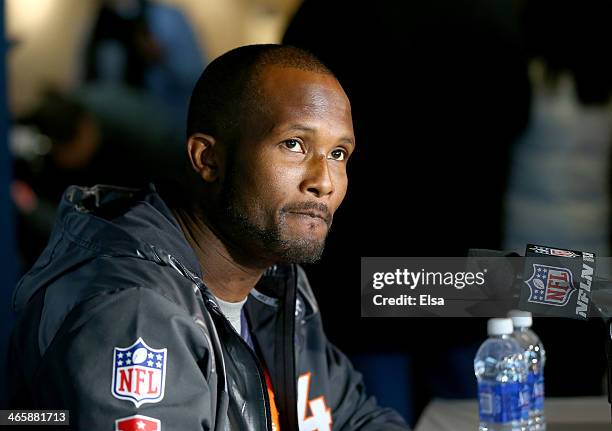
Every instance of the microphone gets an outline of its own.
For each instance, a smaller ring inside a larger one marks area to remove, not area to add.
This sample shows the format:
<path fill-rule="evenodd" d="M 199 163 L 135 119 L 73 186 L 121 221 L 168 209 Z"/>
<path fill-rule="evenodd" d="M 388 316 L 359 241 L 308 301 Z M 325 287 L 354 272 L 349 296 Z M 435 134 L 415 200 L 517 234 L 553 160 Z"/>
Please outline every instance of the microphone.
<path fill-rule="evenodd" d="M 516 299 L 518 308 L 530 312 L 536 316 L 564 317 L 585 320 L 592 317 L 612 318 L 612 280 L 596 275 L 596 260 L 595 253 L 528 244 L 524 258 L 515 252 L 496 250 L 470 249 L 468 253 L 468 264 L 488 267 L 487 284 L 492 290 Z"/>

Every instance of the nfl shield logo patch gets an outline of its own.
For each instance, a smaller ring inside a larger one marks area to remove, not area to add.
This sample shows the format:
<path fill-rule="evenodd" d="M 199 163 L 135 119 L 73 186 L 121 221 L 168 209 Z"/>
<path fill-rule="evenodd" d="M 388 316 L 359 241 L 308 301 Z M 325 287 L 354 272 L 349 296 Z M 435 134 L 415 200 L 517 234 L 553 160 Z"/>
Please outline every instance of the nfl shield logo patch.
<path fill-rule="evenodd" d="M 147 345 L 143 339 L 139 338 L 135 343 L 126 348 L 115 347 L 113 353 L 112 395 L 116 398 L 133 402 L 137 408 L 146 403 L 156 403 L 162 400 L 164 395 L 166 367 L 167 349 L 154 349 Z"/>
<path fill-rule="evenodd" d="M 568 304 L 570 297 L 577 287 L 574 287 L 572 273 L 567 268 L 549 266 L 540 264 L 533 264 L 533 272 L 530 278 L 525 282 L 529 287 L 530 291 L 529 302 L 562 307 Z"/>
<path fill-rule="evenodd" d="M 128 417 L 115 420 L 115 431 L 161 431 L 161 425 L 160 421 L 154 418 L 149 417 L 141 415 L 136 415 Z"/>

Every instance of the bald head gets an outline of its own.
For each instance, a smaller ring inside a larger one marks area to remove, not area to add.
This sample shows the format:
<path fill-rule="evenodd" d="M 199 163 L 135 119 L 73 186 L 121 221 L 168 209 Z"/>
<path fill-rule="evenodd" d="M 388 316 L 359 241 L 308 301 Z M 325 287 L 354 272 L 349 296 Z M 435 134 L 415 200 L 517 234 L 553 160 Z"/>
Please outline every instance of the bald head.
<path fill-rule="evenodd" d="M 291 68 L 333 76 L 332 72 L 312 54 L 295 47 L 268 44 L 270 45 L 253 45 L 236 48 L 222 55 L 209 64 L 197 82 L 191 96 L 187 124 L 187 138 L 197 132 L 213 136 L 217 139 L 226 143 L 234 143 L 240 139 L 240 131 L 253 115 L 266 106 L 265 95 L 261 87 L 261 73 L 269 66 Z"/>

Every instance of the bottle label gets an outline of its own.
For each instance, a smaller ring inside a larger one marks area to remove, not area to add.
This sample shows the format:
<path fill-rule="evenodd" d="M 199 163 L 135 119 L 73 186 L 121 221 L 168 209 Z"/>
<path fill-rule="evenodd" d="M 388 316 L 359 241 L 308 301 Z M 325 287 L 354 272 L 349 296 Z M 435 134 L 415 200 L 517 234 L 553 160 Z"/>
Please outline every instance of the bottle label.
<path fill-rule="evenodd" d="M 532 406 L 533 392 L 533 385 L 530 385 L 528 381 L 522 384 L 522 389 L 519 395 L 519 399 L 521 412 L 521 418 L 525 420 L 529 420 L 530 410 Z"/>
<path fill-rule="evenodd" d="M 539 411 L 543 411 L 544 407 L 544 376 L 542 372 L 537 373 L 530 373 L 528 377 L 531 377 L 533 381 L 532 402 L 531 410 Z"/>
<path fill-rule="evenodd" d="M 502 384 L 498 383 L 479 382 L 478 386 L 479 396 L 479 407 L 480 419 L 482 422 L 497 423 L 506 423 L 522 419 L 525 408 L 523 384 L 516 382 Z"/>

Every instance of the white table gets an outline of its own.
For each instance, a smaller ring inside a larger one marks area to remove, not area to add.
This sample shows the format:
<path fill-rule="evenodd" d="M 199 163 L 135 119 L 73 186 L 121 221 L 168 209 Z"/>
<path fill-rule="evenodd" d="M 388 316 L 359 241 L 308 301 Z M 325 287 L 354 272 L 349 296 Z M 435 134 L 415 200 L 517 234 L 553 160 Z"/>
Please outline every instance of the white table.
<path fill-rule="evenodd" d="M 545 398 L 545 413 L 547 420 L 547 431 L 595 431 L 612 430 L 610 414 L 610 405 L 605 397 L 585 397 L 581 398 Z M 435 399 L 427 406 L 416 427 L 415 431 L 478 431 L 478 406 L 476 400 L 447 400 Z"/>

